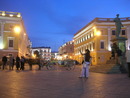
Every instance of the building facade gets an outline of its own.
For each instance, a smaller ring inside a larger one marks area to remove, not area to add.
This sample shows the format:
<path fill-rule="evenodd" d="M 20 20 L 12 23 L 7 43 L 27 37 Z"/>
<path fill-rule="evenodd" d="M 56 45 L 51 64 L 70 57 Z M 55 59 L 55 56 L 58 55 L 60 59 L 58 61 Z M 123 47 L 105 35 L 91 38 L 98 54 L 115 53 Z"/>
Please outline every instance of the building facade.
<path fill-rule="evenodd" d="M 35 58 L 35 51 L 38 51 L 39 55 L 39 57 L 44 59 L 47 60 L 51 60 L 51 48 L 49 47 L 32 47 L 31 51 L 31 55 Z"/>
<path fill-rule="evenodd" d="M 70 41 L 66 43 L 60 47 L 58 51 L 59 57 L 57 58 L 60 58 L 62 60 L 69 58 L 70 59 L 74 59 L 74 41 Z"/>
<path fill-rule="evenodd" d="M 29 39 L 26 31 L 24 25 L 24 23 L 22 18 L 21 13 L 14 12 L 0 11 L 0 55 L 1 53 L 0 58 L 4 55 L 8 56 L 11 55 L 15 57 L 18 55 L 21 56 L 25 56 L 30 55 L 30 50 L 29 50 L 31 46 L 31 43 Z"/>
<path fill-rule="evenodd" d="M 85 49 L 89 49 L 91 51 L 92 61 L 93 65 L 100 64 L 105 64 L 111 57 L 111 48 L 112 44 L 111 39 L 115 38 L 116 36 L 116 31 L 115 33 L 116 26 L 115 28 L 114 18 L 96 18 L 84 27 L 78 32 L 74 35 L 74 47 L 75 59 L 79 61 L 80 62 L 82 62 L 83 58 L 79 51 L 80 49 L 83 52 L 85 52 Z M 127 18 L 121 18 L 121 19 L 123 26 L 120 35 L 120 37 L 124 37 L 128 39 L 126 42 L 126 48 L 129 49 L 130 49 L 130 17 L 125 17 Z"/>
<path fill-rule="evenodd" d="M 51 59 L 53 60 L 57 60 L 58 56 L 58 52 L 54 51 L 52 51 L 51 54 Z"/>

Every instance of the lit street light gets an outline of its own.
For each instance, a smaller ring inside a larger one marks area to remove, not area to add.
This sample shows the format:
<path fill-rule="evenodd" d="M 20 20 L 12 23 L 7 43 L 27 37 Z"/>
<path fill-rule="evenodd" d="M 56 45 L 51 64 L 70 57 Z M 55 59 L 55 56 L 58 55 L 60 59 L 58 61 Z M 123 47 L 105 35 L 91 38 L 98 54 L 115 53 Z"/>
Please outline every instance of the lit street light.
<path fill-rule="evenodd" d="M 20 33 L 21 30 L 19 26 L 15 26 L 14 28 L 14 32 L 19 33 Z"/>

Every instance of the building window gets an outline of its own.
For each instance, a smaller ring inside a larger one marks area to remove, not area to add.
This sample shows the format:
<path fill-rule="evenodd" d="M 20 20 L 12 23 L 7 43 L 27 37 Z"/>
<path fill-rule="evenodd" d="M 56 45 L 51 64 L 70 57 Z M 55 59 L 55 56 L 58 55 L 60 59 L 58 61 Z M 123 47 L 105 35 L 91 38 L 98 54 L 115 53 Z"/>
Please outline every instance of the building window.
<path fill-rule="evenodd" d="M 115 30 L 112 30 L 112 35 L 116 35 L 116 34 Z"/>
<path fill-rule="evenodd" d="M 93 49 L 95 49 L 95 43 L 93 43 Z"/>
<path fill-rule="evenodd" d="M 14 55 L 10 53 L 7 55 L 12 56 Z"/>
<path fill-rule="evenodd" d="M 12 49 L 13 45 L 13 39 L 9 39 L 9 47 L 11 47 Z"/>
<path fill-rule="evenodd" d="M 125 30 L 122 30 L 122 35 L 126 35 L 125 32 Z"/>
<path fill-rule="evenodd" d="M 101 41 L 101 49 L 104 49 L 104 41 Z"/>
<path fill-rule="evenodd" d="M 90 45 L 90 51 L 91 49 L 91 43 Z"/>
<path fill-rule="evenodd" d="M 91 39 L 91 33 L 89 34 L 90 36 Z"/>

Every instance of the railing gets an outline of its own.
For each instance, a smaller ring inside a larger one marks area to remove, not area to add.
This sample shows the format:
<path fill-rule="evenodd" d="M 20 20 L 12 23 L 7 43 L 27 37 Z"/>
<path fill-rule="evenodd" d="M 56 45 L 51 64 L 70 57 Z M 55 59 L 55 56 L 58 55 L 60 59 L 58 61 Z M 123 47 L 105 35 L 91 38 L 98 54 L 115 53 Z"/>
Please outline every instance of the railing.
<path fill-rule="evenodd" d="M 99 22 L 113 22 L 114 20 L 114 18 L 95 18 L 94 21 Z M 125 18 L 121 18 L 119 19 L 123 22 L 128 21 L 130 21 L 130 17 L 126 17 Z"/>

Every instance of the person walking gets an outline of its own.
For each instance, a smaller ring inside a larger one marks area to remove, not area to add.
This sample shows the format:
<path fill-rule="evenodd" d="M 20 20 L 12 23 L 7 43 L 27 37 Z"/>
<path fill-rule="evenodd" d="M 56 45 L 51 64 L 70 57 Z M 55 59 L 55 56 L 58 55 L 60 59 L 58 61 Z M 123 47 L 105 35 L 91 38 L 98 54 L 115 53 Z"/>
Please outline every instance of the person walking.
<path fill-rule="evenodd" d="M 20 58 L 17 54 L 16 61 L 16 69 L 19 70 L 20 66 Z"/>
<path fill-rule="evenodd" d="M 25 59 L 22 55 L 20 60 L 21 64 L 20 70 L 24 70 L 24 67 Z"/>
<path fill-rule="evenodd" d="M 33 61 L 31 57 L 28 59 L 28 63 L 29 65 L 31 71 L 32 69 L 32 61 Z"/>
<path fill-rule="evenodd" d="M 14 64 L 15 61 L 13 56 L 10 56 L 9 59 L 9 70 L 13 70 Z"/>
<path fill-rule="evenodd" d="M 89 76 L 89 67 L 91 60 L 90 52 L 89 49 L 86 49 L 84 55 L 80 50 L 81 55 L 85 56 L 84 57 L 84 61 L 83 59 L 82 66 L 83 64 L 81 74 L 79 78 L 88 78 Z"/>
<path fill-rule="evenodd" d="M 5 55 L 2 57 L 3 69 L 4 70 L 7 63 L 7 57 Z"/>

